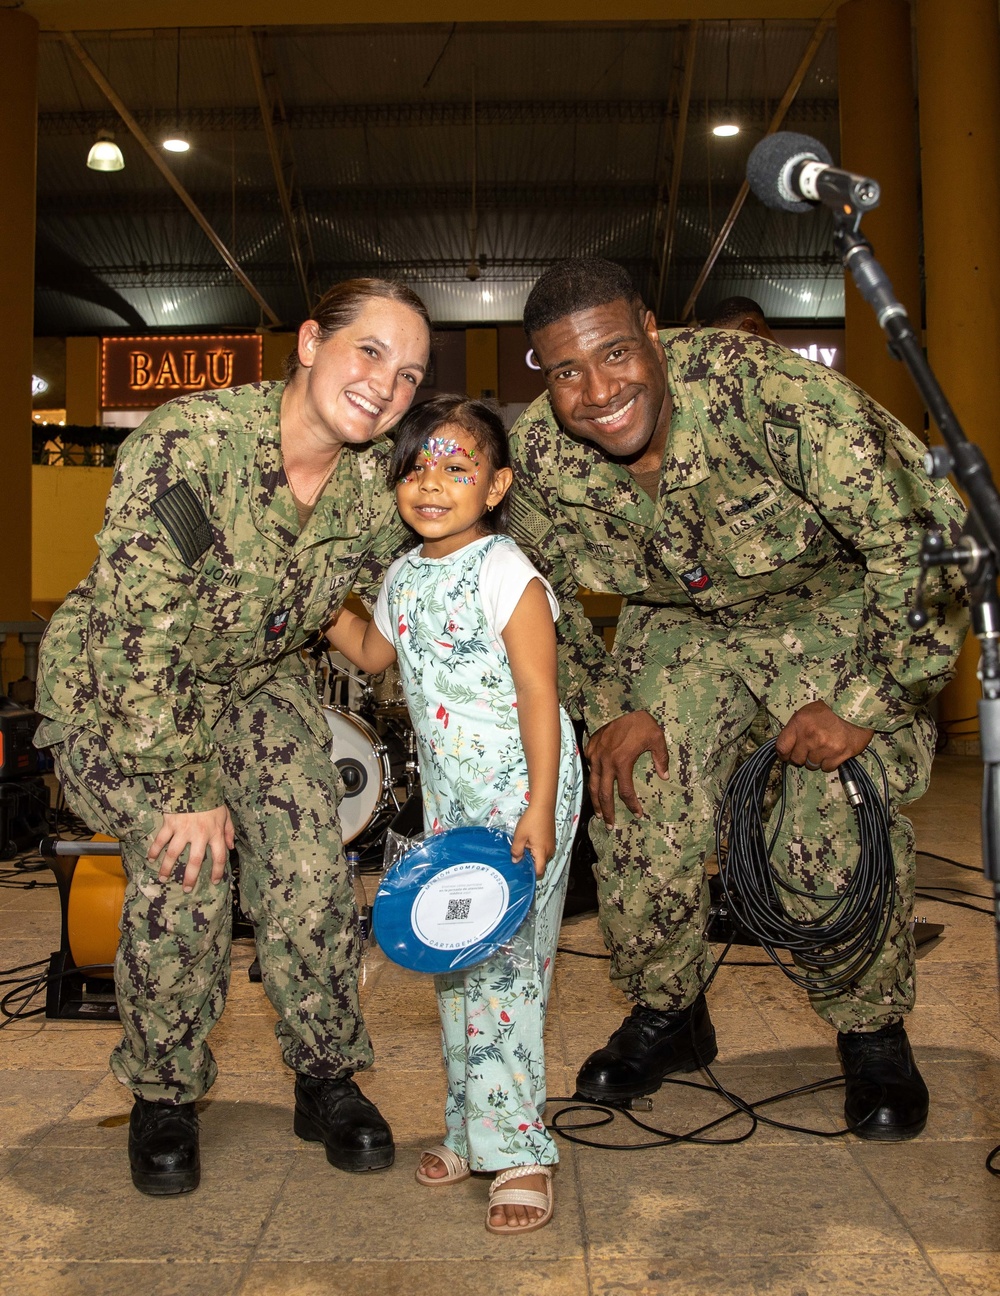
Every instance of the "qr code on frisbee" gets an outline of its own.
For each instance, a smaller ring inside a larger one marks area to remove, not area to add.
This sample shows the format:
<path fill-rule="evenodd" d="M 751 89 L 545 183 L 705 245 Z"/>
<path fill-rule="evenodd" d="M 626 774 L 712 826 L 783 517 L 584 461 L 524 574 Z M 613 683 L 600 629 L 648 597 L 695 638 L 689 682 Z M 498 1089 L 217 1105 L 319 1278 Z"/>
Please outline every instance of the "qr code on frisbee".
<path fill-rule="evenodd" d="M 471 907 L 471 898 L 464 898 L 460 899 L 454 898 L 448 901 L 445 919 L 447 921 L 468 919 Z"/>

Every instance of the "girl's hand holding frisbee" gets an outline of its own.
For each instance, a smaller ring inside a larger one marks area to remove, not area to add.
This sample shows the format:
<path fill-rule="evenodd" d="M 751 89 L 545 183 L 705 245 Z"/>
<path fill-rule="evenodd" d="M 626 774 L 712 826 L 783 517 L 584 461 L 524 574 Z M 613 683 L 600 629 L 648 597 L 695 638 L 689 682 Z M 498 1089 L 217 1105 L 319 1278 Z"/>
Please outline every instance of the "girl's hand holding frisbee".
<path fill-rule="evenodd" d="M 526 850 L 530 852 L 534 865 L 536 877 L 542 879 L 548 863 L 555 853 L 556 839 L 554 813 L 539 806 L 529 805 L 517 824 L 512 840 L 511 857 L 515 863 L 521 860 Z"/>

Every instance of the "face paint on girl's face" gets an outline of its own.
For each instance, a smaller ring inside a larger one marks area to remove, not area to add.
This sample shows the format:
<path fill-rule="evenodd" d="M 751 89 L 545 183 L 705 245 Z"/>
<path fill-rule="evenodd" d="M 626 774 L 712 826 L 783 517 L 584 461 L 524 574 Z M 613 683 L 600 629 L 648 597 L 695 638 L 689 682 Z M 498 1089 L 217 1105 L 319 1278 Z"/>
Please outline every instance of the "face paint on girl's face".
<path fill-rule="evenodd" d="M 444 438 L 432 437 L 422 445 L 417 457 L 417 465 L 406 475 L 400 479 L 402 483 L 411 482 L 415 478 L 418 468 L 434 468 L 441 460 L 457 455 L 464 455 L 478 471 L 468 476 L 450 475 L 454 483 L 473 486 L 477 484 L 480 461 L 474 450 L 467 448 L 454 440 Z"/>
<path fill-rule="evenodd" d="M 500 502 L 510 485 L 510 468 L 492 469 L 487 449 L 478 444 L 473 435 L 459 425 L 445 425 L 437 428 L 438 436 L 426 438 L 409 472 L 396 486 L 396 501 L 400 517 L 424 542 L 420 552 L 428 558 L 445 557 L 489 532 L 483 521 L 486 514 Z"/>

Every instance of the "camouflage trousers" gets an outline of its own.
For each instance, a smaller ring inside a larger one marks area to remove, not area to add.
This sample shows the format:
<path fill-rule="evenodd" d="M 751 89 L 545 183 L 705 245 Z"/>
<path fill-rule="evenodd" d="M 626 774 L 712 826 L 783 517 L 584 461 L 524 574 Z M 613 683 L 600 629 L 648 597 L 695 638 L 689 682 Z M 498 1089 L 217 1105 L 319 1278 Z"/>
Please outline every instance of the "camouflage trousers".
<path fill-rule="evenodd" d="M 741 757 L 780 730 L 798 708 L 816 699 L 830 700 L 837 677 L 856 642 L 858 613 L 828 610 L 772 629 L 720 628 L 694 622 L 675 609 L 634 606 L 624 608 L 614 650 L 621 671 L 632 680 L 637 709 L 646 708 L 664 728 L 670 760 L 669 777 L 660 780 L 647 753 L 635 766 L 635 788 L 645 816 L 639 819 L 617 800 L 614 828 L 592 820 L 602 931 L 612 957 L 612 979 L 630 997 L 662 1011 L 686 1006 L 694 1000 L 710 973 L 711 955 L 704 935 L 709 913 L 705 863 L 715 850 L 715 822 L 725 785 Z M 892 732 L 876 733 L 868 749 L 883 759 L 889 780 L 897 897 L 888 936 L 874 966 L 844 993 L 811 993 L 813 1009 L 838 1030 L 875 1029 L 907 1013 L 915 1000 L 915 956 L 911 930 L 915 865 L 913 827 L 896 809 L 926 790 L 934 747 L 934 725 L 925 713 L 917 713 L 912 722 Z M 820 899 L 842 887 L 857 856 L 856 821 L 837 776 L 788 767 L 788 798 L 782 828 L 771 857 L 777 868 L 798 887 Z M 861 756 L 878 787 L 881 782 L 873 761 Z M 805 902 L 803 913 L 822 914 L 824 905 Z"/>
<path fill-rule="evenodd" d="M 357 975 L 361 951 L 354 904 L 337 817 L 338 780 L 329 756 L 289 702 L 258 693 L 223 712 L 214 732 L 228 806 L 235 825 L 243 908 L 252 918 L 265 989 L 279 1017 L 275 1029 L 286 1064 L 297 1072 L 335 1079 L 372 1063 L 372 1049 L 359 1009 Z M 207 1038 L 223 1010 L 229 983 L 232 910 L 231 873 L 214 885 L 206 862 L 191 893 L 182 891 L 183 861 L 163 884 L 145 853 L 161 819 L 149 809 L 156 793 L 151 781 L 123 776 L 98 733 L 71 729 L 52 751 L 67 800 L 89 826 L 120 838 L 127 885 L 115 971 L 116 992 L 125 1036 L 110 1057 L 113 1074 L 134 1093 L 149 1099 L 195 1101 L 207 1091 L 218 1073 Z"/>

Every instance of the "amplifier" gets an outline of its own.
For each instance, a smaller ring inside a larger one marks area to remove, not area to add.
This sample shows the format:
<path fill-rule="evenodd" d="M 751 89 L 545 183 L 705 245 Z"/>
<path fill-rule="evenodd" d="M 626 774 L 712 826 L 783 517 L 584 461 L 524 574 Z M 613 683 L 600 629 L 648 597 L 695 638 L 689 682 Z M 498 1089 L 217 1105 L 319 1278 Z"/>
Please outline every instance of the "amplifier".
<path fill-rule="evenodd" d="M 27 777 L 0 783 L 0 860 L 12 859 L 21 851 L 37 846 L 41 839 L 50 832 L 49 817 L 50 802 L 48 785 L 43 777 Z"/>
<path fill-rule="evenodd" d="M 0 697 L 0 782 L 35 774 L 47 766 L 45 759 L 31 741 L 42 717 L 35 711 L 22 706 L 5 697 Z"/>

